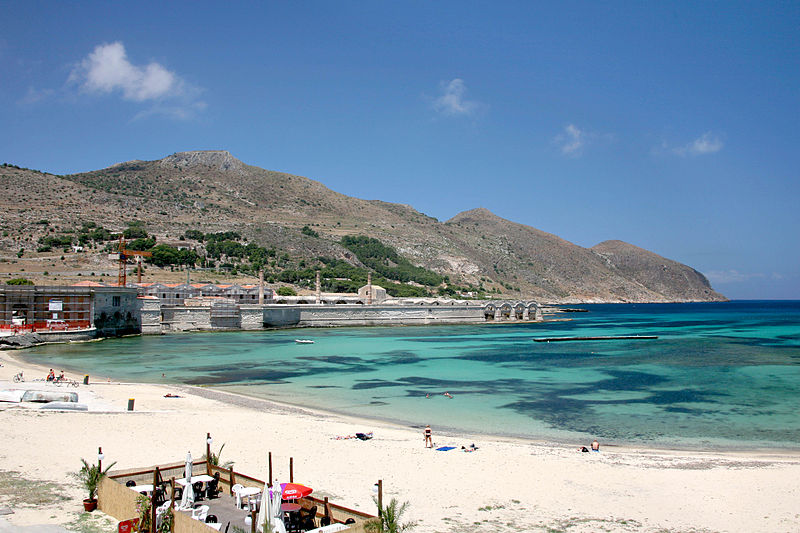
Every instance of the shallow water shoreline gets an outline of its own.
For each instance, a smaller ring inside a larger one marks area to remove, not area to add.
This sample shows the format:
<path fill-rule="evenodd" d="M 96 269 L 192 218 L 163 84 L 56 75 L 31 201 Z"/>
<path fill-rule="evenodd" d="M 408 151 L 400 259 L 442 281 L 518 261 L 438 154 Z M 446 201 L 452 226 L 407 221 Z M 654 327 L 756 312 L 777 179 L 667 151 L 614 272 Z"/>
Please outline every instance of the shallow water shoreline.
<path fill-rule="evenodd" d="M 9 408 L 2 413 L 8 422 L 4 437 L 11 454 L 0 454 L 0 471 L 18 471 L 27 479 L 39 479 L 60 484 L 67 499 L 50 506 L 46 516 L 37 509 L 19 509 L 9 518 L 13 525 L 74 522 L 84 496 L 71 477 L 81 457 L 92 458 L 101 445 L 108 461 L 117 461 L 120 469 L 175 462 L 184 458 L 187 449 L 198 458 L 204 453 L 206 432 L 212 432 L 215 450 L 225 442 L 224 459 L 236 460 L 235 470 L 265 479 L 267 451 L 272 454 L 278 482 L 288 477 L 288 458 L 294 457 L 294 475 L 318 494 L 366 512 L 375 512 L 370 489 L 378 478 L 383 480 L 385 496 L 411 503 L 407 519 L 420 521 L 420 530 L 439 533 L 537 531 L 565 530 L 565 524 L 581 524 L 577 531 L 738 531 L 769 532 L 796 531 L 800 523 L 795 507 L 796 481 L 800 476 L 800 454 L 781 451 L 692 451 L 615 446 L 601 441 L 601 453 L 578 453 L 576 443 L 546 442 L 445 431 L 434 427 L 434 440 L 441 445 L 454 446 L 455 451 L 439 452 L 425 448 L 419 428 L 327 412 L 206 387 L 176 384 L 126 383 L 96 377 L 77 389 L 93 410 L 77 413 L 42 412 L 29 408 Z M 21 353 L 0 353 L 0 382 L 21 370 L 32 377 L 49 369 L 27 362 Z M 366 430 L 375 431 L 372 441 L 340 440 L 336 437 Z M 475 453 L 458 452 L 459 447 L 474 442 L 480 447 Z M 136 398 L 136 412 L 126 412 L 125 404 L 130 397 Z M 431 491 L 429 486 L 454 487 L 454 491 Z M 503 483 L 493 483 L 499 472 Z M 68 373 L 69 378 L 80 379 L 81 375 Z M 179 398 L 164 397 L 177 392 Z"/>
<path fill-rule="evenodd" d="M 175 388 L 200 396 L 236 406 L 254 409 L 263 409 L 290 414 L 301 412 L 311 413 L 321 417 L 345 417 L 366 428 L 375 423 L 413 431 L 422 431 L 424 424 L 410 424 L 396 419 L 355 415 L 344 411 L 330 410 L 251 395 L 214 386 L 174 384 Z M 729 447 L 722 449 L 707 446 L 675 445 L 652 445 L 648 443 L 602 441 L 602 447 L 625 453 L 638 453 L 642 452 L 670 454 L 679 453 L 703 453 L 736 457 L 773 457 L 800 458 L 800 443 L 795 447 L 789 446 L 783 447 L 743 446 Z M 494 441 L 501 441 L 555 448 L 571 448 L 589 444 L 573 440 L 568 441 L 545 437 L 536 438 L 520 435 L 477 432 L 455 427 L 437 426 L 437 433 L 466 441 L 479 438 Z"/>
<path fill-rule="evenodd" d="M 89 369 L 129 381 L 199 385 L 328 412 L 411 427 L 427 423 L 448 432 L 566 444 L 594 439 L 635 449 L 736 450 L 795 450 L 800 440 L 800 422 L 791 392 L 800 386 L 799 345 L 791 340 L 800 334 L 800 304 L 750 302 L 725 304 L 599 305 L 576 321 L 535 326 L 504 324 L 503 329 L 471 326 L 306 329 L 302 334 L 317 341 L 301 347 L 294 342 L 296 332 L 239 332 L 118 339 L 88 347 L 64 345 L 38 348 L 24 356 L 54 366 Z M 632 332 L 658 335 L 660 339 L 646 342 L 532 343 L 531 339 L 542 334 L 560 336 L 624 335 Z M 456 400 L 440 401 L 443 390 L 455 394 Z"/>
<path fill-rule="evenodd" d="M 375 424 L 396 428 L 402 430 L 422 431 L 423 424 L 412 424 L 389 418 L 363 416 L 341 411 L 326 409 L 262 397 L 211 385 L 192 385 L 176 382 L 159 383 L 141 382 L 117 382 L 106 376 L 96 376 L 91 383 L 102 386 L 106 383 L 123 383 L 129 386 L 157 387 L 173 390 L 223 403 L 232 407 L 289 415 L 304 414 L 322 418 L 344 418 L 350 420 L 356 427 L 367 428 Z M 602 441 L 602 448 L 624 453 L 651 453 L 669 455 L 689 453 L 707 454 L 716 456 L 800 459 L 800 447 L 776 447 L 744 446 L 728 447 L 721 449 L 707 446 L 653 445 L 646 443 Z M 589 444 L 574 440 L 561 440 L 557 438 L 535 438 L 519 435 L 477 432 L 455 427 L 437 426 L 437 434 L 450 437 L 461 441 L 476 440 L 498 441 L 558 449 L 569 449 Z M 0 358 L 5 357 L 19 366 L 28 374 L 39 373 L 45 376 L 49 368 L 23 359 L 23 353 L 0 352 Z M 85 374 L 79 369 L 70 368 L 69 372 L 76 375 L 75 380 Z"/>

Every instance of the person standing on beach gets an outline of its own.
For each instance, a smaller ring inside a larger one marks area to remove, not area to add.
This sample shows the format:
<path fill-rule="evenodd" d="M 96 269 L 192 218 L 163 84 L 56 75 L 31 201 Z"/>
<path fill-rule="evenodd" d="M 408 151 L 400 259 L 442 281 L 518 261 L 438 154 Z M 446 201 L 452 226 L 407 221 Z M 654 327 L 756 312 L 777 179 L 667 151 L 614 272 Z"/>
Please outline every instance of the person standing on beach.
<path fill-rule="evenodd" d="M 426 427 L 424 431 L 425 445 L 426 448 L 431 448 L 433 447 L 432 438 L 432 431 L 430 425 L 426 425 Z"/>

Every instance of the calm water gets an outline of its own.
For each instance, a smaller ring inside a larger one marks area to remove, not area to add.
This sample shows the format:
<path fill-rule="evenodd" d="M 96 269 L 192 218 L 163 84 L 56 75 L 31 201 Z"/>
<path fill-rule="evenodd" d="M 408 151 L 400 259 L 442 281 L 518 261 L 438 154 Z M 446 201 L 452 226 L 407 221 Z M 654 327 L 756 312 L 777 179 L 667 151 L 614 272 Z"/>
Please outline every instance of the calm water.
<path fill-rule="evenodd" d="M 30 361 L 126 380 L 206 384 L 280 401 L 411 424 L 567 442 L 584 442 L 595 436 L 606 442 L 697 447 L 721 446 L 738 448 L 761 447 L 800 448 L 800 301 L 705 304 L 585 305 L 590 312 L 564 315 L 573 321 L 517 325 L 315 329 L 267 332 L 203 333 L 107 340 L 100 343 L 44 346 L 23 353 Z M 532 337 L 619 335 L 659 335 L 659 340 L 534 343 Z M 314 339 L 314 345 L 296 345 L 294 338 Z M 455 398 L 443 397 L 444 390 Z"/>

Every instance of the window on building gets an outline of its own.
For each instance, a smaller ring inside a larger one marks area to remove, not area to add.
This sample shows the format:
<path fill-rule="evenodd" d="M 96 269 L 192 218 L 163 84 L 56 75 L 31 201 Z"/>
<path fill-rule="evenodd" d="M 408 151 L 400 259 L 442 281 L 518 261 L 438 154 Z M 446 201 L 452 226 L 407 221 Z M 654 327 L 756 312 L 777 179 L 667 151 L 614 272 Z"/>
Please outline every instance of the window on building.
<path fill-rule="evenodd" d="M 121 297 L 119 296 L 113 296 L 112 299 L 112 306 L 117 307 L 119 307 L 121 304 Z"/>

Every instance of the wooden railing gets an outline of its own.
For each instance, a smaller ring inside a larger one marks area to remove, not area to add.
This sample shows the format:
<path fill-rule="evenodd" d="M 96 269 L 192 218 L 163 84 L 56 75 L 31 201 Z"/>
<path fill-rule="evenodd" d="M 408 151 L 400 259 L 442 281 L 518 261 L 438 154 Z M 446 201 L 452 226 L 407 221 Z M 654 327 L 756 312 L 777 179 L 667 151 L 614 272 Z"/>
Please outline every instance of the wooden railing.
<path fill-rule="evenodd" d="M 132 480 L 138 484 L 152 484 L 156 466 L 144 469 L 133 469 L 109 473 L 98 494 L 100 509 L 121 520 L 132 518 L 131 512 L 135 510 L 135 494 L 124 486 L 126 481 Z M 317 517 L 329 516 L 332 523 L 343 523 L 350 517 L 357 522 L 350 528 L 355 533 L 364 530 L 360 524 L 375 516 L 337 504 L 329 502 L 327 497 L 323 499 L 309 496 L 297 501 L 303 508 L 308 509 L 317 505 Z M 224 494 L 231 495 L 231 487 L 235 484 L 263 489 L 265 481 L 233 470 L 211 465 L 204 460 L 192 462 L 194 476 L 204 472 L 213 475 L 220 473 L 220 488 Z M 170 478 L 184 478 L 185 463 L 171 463 L 157 467 L 161 478 L 168 486 Z"/>

